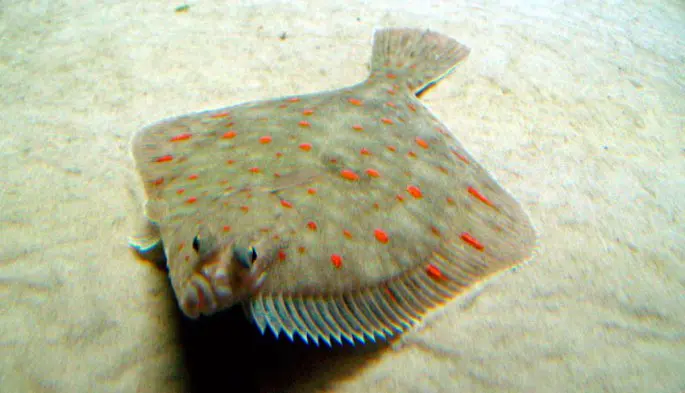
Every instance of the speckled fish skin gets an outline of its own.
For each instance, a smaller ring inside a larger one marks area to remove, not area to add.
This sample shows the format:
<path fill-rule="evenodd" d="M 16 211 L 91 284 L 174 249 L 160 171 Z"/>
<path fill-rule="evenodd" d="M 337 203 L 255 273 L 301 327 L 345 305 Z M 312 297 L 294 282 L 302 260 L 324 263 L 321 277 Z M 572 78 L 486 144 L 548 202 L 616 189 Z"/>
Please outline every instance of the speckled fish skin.
<path fill-rule="evenodd" d="M 470 50 L 449 37 L 434 32 L 411 29 L 384 29 L 375 31 L 370 77 L 360 84 L 334 91 L 254 102 L 172 118 L 144 128 L 134 136 L 131 149 L 147 195 L 145 215 L 151 230 L 130 242 L 139 251 L 163 244 L 172 285 L 183 313 L 194 319 L 241 303 L 260 329 L 302 338 L 305 342 L 365 342 L 392 336 L 416 324 L 430 310 L 449 301 L 491 275 L 527 261 L 536 243 L 536 232 L 518 203 L 471 157 L 451 133 L 417 98 L 417 94 L 448 75 Z"/>

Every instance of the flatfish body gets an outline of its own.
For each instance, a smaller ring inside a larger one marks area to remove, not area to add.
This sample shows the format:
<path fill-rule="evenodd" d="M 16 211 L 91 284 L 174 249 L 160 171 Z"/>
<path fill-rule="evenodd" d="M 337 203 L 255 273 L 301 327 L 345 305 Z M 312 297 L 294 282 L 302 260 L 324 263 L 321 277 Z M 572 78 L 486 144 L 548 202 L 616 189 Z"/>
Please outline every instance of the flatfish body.
<path fill-rule="evenodd" d="M 147 232 L 131 239 L 131 245 L 141 251 L 163 246 L 171 281 L 182 312 L 190 318 L 209 315 L 240 303 L 260 329 L 316 342 L 364 342 L 392 336 L 416 324 L 429 310 L 447 302 L 493 274 L 527 261 L 536 243 L 535 230 L 519 205 L 469 154 L 441 122 L 418 100 L 418 95 L 450 73 L 470 50 L 449 37 L 434 32 L 410 29 L 383 29 L 375 32 L 371 73 L 363 83 L 338 90 L 250 103 L 176 117 L 148 126 L 134 135 L 132 149 L 137 169 L 145 185 Z"/>

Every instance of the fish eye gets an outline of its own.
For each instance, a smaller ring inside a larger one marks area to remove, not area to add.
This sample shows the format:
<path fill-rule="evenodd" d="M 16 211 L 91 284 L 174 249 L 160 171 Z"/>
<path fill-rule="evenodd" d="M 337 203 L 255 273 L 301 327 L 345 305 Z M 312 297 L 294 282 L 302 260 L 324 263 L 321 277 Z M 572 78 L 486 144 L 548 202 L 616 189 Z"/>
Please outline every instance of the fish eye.
<path fill-rule="evenodd" d="M 199 235 L 197 235 L 193 238 L 192 245 L 192 246 L 195 251 L 195 252 L 199 252 L 200 247 L 199 240 Z"/>
<path fill-rule="evenodd" d="M 257 253 L 255 248 L 250 246 L 246 248 L 244 247 L 234 247 L 234 256 L 236 260 L 240 263 L 240 265 L 248 269 L 252 267 L 252 265 L 257 258 Z"/>

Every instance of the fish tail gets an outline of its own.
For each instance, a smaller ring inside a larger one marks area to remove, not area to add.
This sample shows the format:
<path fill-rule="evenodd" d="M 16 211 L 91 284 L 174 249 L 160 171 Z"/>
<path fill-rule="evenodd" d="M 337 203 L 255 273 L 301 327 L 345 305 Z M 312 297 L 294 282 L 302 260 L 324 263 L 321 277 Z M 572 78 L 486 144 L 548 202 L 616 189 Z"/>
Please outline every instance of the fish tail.
<path fill-rule="evenodd" d="M 404 28 L 378 29 L 374 35 L 371 72 L 370 79 L 385 78 L 393 79 L 395 83 L 407 86 L 411 91 L 418 95 L 451 73 L 459 62 L 466 58 L 471 50 L 450 37 L 432 31 Z"/>

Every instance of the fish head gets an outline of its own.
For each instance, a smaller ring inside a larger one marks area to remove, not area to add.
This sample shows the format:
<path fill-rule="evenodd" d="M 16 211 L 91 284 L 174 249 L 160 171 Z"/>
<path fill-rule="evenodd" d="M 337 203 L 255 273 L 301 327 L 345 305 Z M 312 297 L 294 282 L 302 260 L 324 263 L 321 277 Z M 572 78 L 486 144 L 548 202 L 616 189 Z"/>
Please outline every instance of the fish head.
<path fill-rule="evenodd" d="M 190 240 L 194 257 L 189 261 L 184 261 L 177 266 L 170 265 L 173 286 L 183 313 L 191 318 L 212 314 L 242 302 L 258 291 L 266 279 L 269 267 L 278 259 L 279 249 L 284 246 L 281 241 L 276 241 L 267 234 L 257 231 L 251 233 L 228 236 L 221 238 L 201 227 L 196 235 Z"/>

